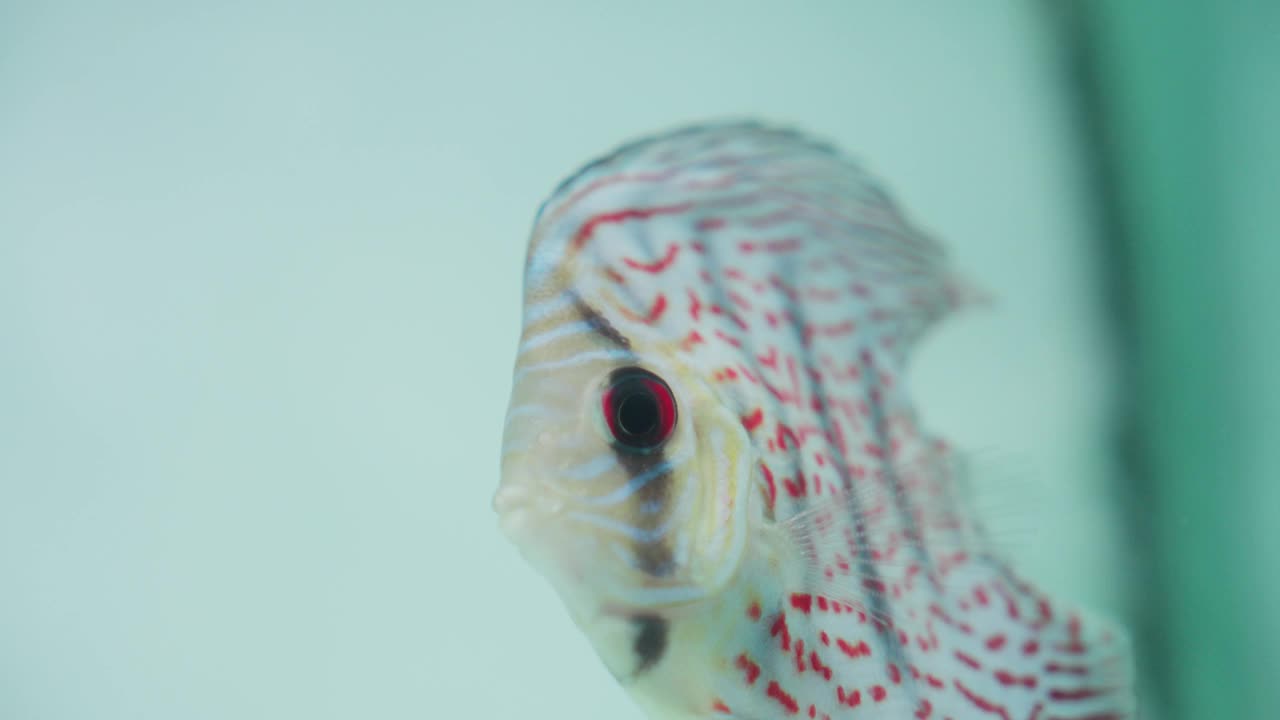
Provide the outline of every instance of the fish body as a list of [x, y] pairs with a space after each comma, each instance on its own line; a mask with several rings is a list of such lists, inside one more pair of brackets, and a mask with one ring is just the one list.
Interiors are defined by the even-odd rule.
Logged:
[[959, 454], [921, 427], [903, 381], [912, 344], [967, 296], [938, 243], [911, 225], [881, 185], [841, 153], [802, 134], [753, 123], [727, 123], [675, 130], [621, 147], [567, 179], [539, 210], [527, 256], [523, 324], [504, 436], [502, 482], [494, 501], [503, 530], [551, 583], [612, 674], [652, 718], [1001, 718], [1005, 720], [1119, 719], [1132, 715], [1126, 639], [1119, 629], [1039, 593], [993, 553], [964, 498]]

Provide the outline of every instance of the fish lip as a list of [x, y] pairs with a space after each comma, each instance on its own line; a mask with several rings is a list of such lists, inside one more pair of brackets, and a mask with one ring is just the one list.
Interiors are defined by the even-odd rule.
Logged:
[[503, 485], [498, 488], [491, 501], [491, 507], [499, 516], [524, 509], [533, 500], [533, 494], [526, 488], [516, 485]]
[[515, 484], [499, 486], [491, 501], [491, 508], [501, 518], [514, 515], [527, 516], [535, 516], [551, 520], [557, 519], [565, 512], [566, 506], [564, 500], [553, 493], [550, 488], [538, 488]]
[[606, 602], [597, 607], [595, 614], [596, 620], [629, 620], [642, 615], [659, 615], [668, 619], [675, 619], [695, 613], [700, 604], [704, 602], [706, 598], [698, 597], [685, 600], [646, 604], [642, 603], [614, 602]]

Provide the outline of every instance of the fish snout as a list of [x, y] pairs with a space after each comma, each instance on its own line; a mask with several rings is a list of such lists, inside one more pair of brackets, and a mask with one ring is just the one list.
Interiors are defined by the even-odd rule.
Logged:
[[507, 483], [500, 486], [493, 498], [492, 507], [499, 517], [499, 524], [505, 535], [514, 540], [524, 538], [553, 522], [564, 510], [564, 502], [544, 487], [515, 483]]

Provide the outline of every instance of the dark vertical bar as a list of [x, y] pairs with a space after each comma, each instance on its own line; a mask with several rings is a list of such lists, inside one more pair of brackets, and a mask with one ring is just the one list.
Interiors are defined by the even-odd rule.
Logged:
[[1192, 0], [1157, 6], [1126, 2], [1046, 2], [1061, 33], [1069, 83], [1080, 110], [1079, 125], [1092, 172], [1102, 246], [1100, 256], [1113, 316], [1112, 335], [1119, 349], [1120, 393], [1117, 438], [1128, 472], [1120, 498], [1131, 545], [1127, 548], [1133, 586], [1130, 622], [1139, 645], [1138, 671], [1149, 700], [1147, 715], [1178, 719], [1275, 717], [1256, 705], [1259, 686], [1271, 683], [1274, 667], [1259, 673], [1251, 647], [1259, 641], [1246, 594], [1266, 565], [1250, 559], [1251, 544], [1239, 527], [1242, 511], [1252, 501], [1250, 479], [1244, 473], [1240, 420], [1256, 389], [1240, 384], [1242, 337], [1257, 325], [1257, 317], [1233, 304], [1239, 278], [1229, 273], [1237, 242], [1228, 219], [1230, 183], [1237, 169], [1222, 162], [1222, 152], [1234, 140], [1225, 133], [1223, 78], [1231, 72], [1233, 39], [1226, 34], [1222, 2]]
[[1057, 42], [1059, 67], [1074, 115], [1080, 157], [1095, 242], [1094, 254], [1103, 306], [1110, 310], [1101, 320], [1107, 330], [1116, 393], [1112, 400], [1110, 446], [1119, 467], [1119, 481], [1114, 486], [1122, 542], [1129, 550], [1122, 563], [1129, 598], [1141, 594], [1142, 612], [1132, 609], [1124, 619], [1134, 637], [1141, 683], [1160, 707], [1169, 705], [1169, 698], [1161, 694], [1171, 681], [1169, 662], [1173, 655], [1161, 627], [1167, 622], [1168, 610], [1163, 601], [1169, 584], [1159, 571], [1157, 536], [1151, 513], [1143, 512], [1144, 502], [1160, 494], [1147, 459], [1150, 449], [1144, 445], [1142, 407], [1137, 376], [1142, 345], [1133, 282], [1135, 275], [1135, 252], [1121, 180], [1114, 128], [1108, 123], [1109, 107], [1102, 81], [1103, 67], [1099, 52], [1096, 22], [1087, 3], [1046, 1], [1043, 5]]

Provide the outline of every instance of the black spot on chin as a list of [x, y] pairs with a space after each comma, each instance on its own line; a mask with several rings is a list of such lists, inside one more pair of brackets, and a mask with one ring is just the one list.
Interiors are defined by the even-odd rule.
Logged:
[[634, 615], [631, 619], [637, 630], [633, 645], [633, 649], [638, 661], [634, 675], [639, 675], [652, 668], [662, 657], [666, 650], [669, 631], [669, 623], [662, 617], [651, 614]]

